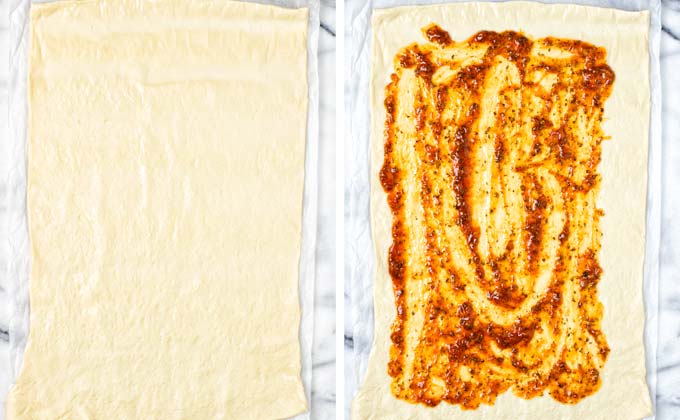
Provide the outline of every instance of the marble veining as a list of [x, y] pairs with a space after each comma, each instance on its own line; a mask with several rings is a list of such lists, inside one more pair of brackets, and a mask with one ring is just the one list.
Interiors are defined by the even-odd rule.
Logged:
[[319, 60], [320, 98], [319, 121], [320, 130], [319, 143], [319, 191], [316, 266], [316, 280], [313, 358], [311, 419], [335, 419], [335, 362], [336, 358], [335, 339], [335, 171], [335, 30], [335, 0], [321, 0], [319, 43]]
[[657, 420], [680, 419], [680, 209], [680, 196], [678, 186], [680, 177], [680, 0], [664, 0], [662, 12], [661, 69], [663, 95], [662, 102], [662, 134], [663, 138], [662, 153], [662, 225], [660, 250], [659, 309], [659, 335], [657, 357], [658, 373], [657, 394]]

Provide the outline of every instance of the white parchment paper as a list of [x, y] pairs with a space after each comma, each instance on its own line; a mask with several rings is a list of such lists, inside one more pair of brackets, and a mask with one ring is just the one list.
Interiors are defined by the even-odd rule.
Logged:
[[[347, 114], [345, 166], [346, 180], [345, 244], [346, 296], [346, 334], [352, 338], [352, 349], [346, 356], [346, 403], [345, 412], [349, 419], [349, 407], [364, 377], [372, 344], [374, 327], [373, 304], [374, 249], [372, 244], [369, 207], [370, 187], [369, 171], [370, 155], [370, 113], [369, 90], [371, 51], [371, 17], [373, 9], [412, 5], [442, 4], [445, 0], [347, 0], [346, 43], [345, 85]], [[661, 85], [659, 69], [660, 25], [660, 0], [542, 0], [541, 3], [567, 3], [614, 8], [631, 11], [650, 10], [650, 65], [651, 113], [648, 164], [648, 178], [644, 275], [645, 323], [645, 340], [647, 379], [652, 402], [656, 412], [656, 362], [658, 327], [658, 283], [661, 188]]]
[[[11, 371], [9, 375], [13, 384], [20, 371], [29, 330], [29, 278], [30, 254], [26, 212], [27, 106], [28, 45], [30, 0], [9, 0], [9, 137], [0, 144], [0, 152], [8, 156], [9, 167], [7, 179], [0, 181], [6, 192], [4, 219], [0, 223], [6, 234], [8, 254], [1, 257], [8, 262], [5, 281], [9, 298], [9, 331]], [[319, 93], [318, 70], [319, 2], [315, 0], [248, 0], [254, 2], [292, 8], [307, 7], [309, 11], [307, 38], [307, 55], [308, 109], [302, 230], [302, 240], [299, 267], [299, 296], [301, 308], [300, 333], [302, 376], [309, 408], [311, 402], [315, 255], [317, 222], [318, 182], [318, 124]], [[6, 395], [1, 395], [0, 420], [5, 418], [5, 406]], [[305, 420], [311, 418], [309, 412], [293, 417], [297, 420]]]

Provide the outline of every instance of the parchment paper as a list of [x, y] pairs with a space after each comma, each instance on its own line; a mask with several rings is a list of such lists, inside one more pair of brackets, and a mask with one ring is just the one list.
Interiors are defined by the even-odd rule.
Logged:
[[[349, 1], [347, 11], [347, 40], [348, 50], [346, 68], [347, 80], [346, 85], [348, 113], [347, 141], [348, 147], [346, 166], [347, 181], [346, 192], [348, 208], [346, 214], [346, 253], [347, 287], [349, 298], [346, 317], [349, 331], [353, 339], [353, 349], [347, 356], [346, 368], [347, 380], [346, 414], [365, 374], [373, 337], [374, 322], [373, 311], [373, 294], [374, 256], [371, 235], [369, 208], [370, 185], [369, 174], [369, 129], [370, 119], [369, 88], [372, 33], [371, 35], [370, 20], [373, 9], [410, 5], [444, 3], [440, 0], [374, 0], [369, 2]], [[644, 266], [645, 338], [647, 381], [654, 405], [656, 385], [656, 357], [658, 325], [658, 267], [660, 216], [660, 199], [661, 97], [659, 67], [660, 5], [658, 1], [592, 0], [570, 1], [542, 1], [546, 3], [568, 3], [617, 8], [625, 10], [651, 10], [650, 37], [650, 84], [652, 101], [649, 148], [645, 262]]]
[[[10, 174], [2, 182], [7, 190], [5, 220], [0, 221], [5, 229], [8, 253], [3, 256], [7, 262], [6, 282], [9, 299], [9, 332], [11, 369], [10, 376], [13, 383], [22, 367], [23, 356], [29, 329], [29, 274], [30, 254], [26, 215], [26, 167], [27, 109], [26, 83], [28, 71], [28, 33], [30, 0], [10, 0], [9, 24], [9, 138], [0, 145], [0, 151], [8, 156]], [[302, 241], [299, 265], [299, 296], [301, 309], [300, 332], [302, 378], [308, 403], [311, 403], [313, 322], [315, 257], [318, 184], [318, 111], [319, 101], [317, 52], [319, 28], [319, 2], [312, 0], [253, 0], [253, 2], [291, 8], [308, 7], [309, 11], [307, 49], [308, 107], [302, 230]], [[0, 419], [5, 419], [5, 403], [6, 395], [2, 395], [2, 408], [0, 412]], [[310, 418], [308, 412], [293, 418], [300, 420]]]

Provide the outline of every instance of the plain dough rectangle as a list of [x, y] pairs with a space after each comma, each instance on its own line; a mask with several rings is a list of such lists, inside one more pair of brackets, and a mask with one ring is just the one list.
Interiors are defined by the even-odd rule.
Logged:
[[28, 213], [31, 243], [31, 329], [22, 371], [8, 401], [8, 419], [50, 420], [59, 418], [174, 419], [286, 418], [301, 412], [307, 407], [300, 375], [298, 276], [307, 113], [307, 9], [289, 9], [238, 2], [100, 0], [34, 5], [32, 10], [29, 91]]
[[[467, 3], [374, 10], [372, 23], [371, 124], [371, 224], [376, 255], [375, 294], [375, 334], [366, 376], [353, 405], [353, 419], [396, 419], [409, 418], [428, 419], [459, 418], [514, 419], [518, 418], [593, 419], [639, 419], [651, 413], [651, 404], [645, 378], [643, 283], [643, 262], [645, 250], [645, 220], [650, 103], [649, 72], [649, 13], [570, 5], [549, 5], [525, 2], [503, 3]], [[387, 266], [387, 250], [391, 242], [390, 228], [391, 215], [377, 175], [383, 160], [384, 88], [392, 71], [392, 59], [399, 48], [422, 40], [421, 28], [434, 22], [450, 33], [454, 41], [461, 41], [481, 30], [520, 30], [535, 38], [550, 36], [579, 39], [607, 48], [607, 62], [617, 75], [612, 95], [606, 103], [603, 131], [613, 139], [604, 143], [601, 167], [602, 185], [598, 204], [606, 214], [601, 220], [603, 232], [601, 258], [604, 274], [598, 286], [598, 295], [604, 306], [603, 329], [611, 349], [603, 374], [603, 385], [598, 392], [575, 405], [563, 405], [546, 396], [529, 400], [520, 399], [507, 392], [498, 398], [494, 406], [483, 406], [473, 412], [443, 403], [435, 408], [414, 405], [395, 399], [390, 392], [390, 378], [387, 373], [390, 325], [395, 316], [394, 301]]]

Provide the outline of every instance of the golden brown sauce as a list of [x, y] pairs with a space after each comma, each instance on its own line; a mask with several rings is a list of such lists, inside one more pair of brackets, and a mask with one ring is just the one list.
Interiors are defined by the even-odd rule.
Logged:
[[391, 332], [389, 372], [395, 397], [433, 407], [443, 401], [469, 409], [494, 402], [497, 396], [510, 388], [518, 396], [529, 399], [548, 392], [556, 401], [573, 404], [597, 391], [609, 348], [600, 326], [603, 310], [596, 291], [602, 271], [598, 262], [601, 211], [595, 206], [601, 178], [597, 171], [601, 153], [603, 104], [611, 92], [615, 73], [605, 64], [606, 50], [580, 41], [551, 38], [533, 40], [518, 32], [480, 32], [464, 42], [454, 43], [447, 32], [433, 24], [422, 30], [429, 43], [411, 45], [399, 51], [394, 60], [395, 71], [386, 90], [385, 160], [379, 176], [393, 214], [392, 243], [388, 256], [397, 313]]

